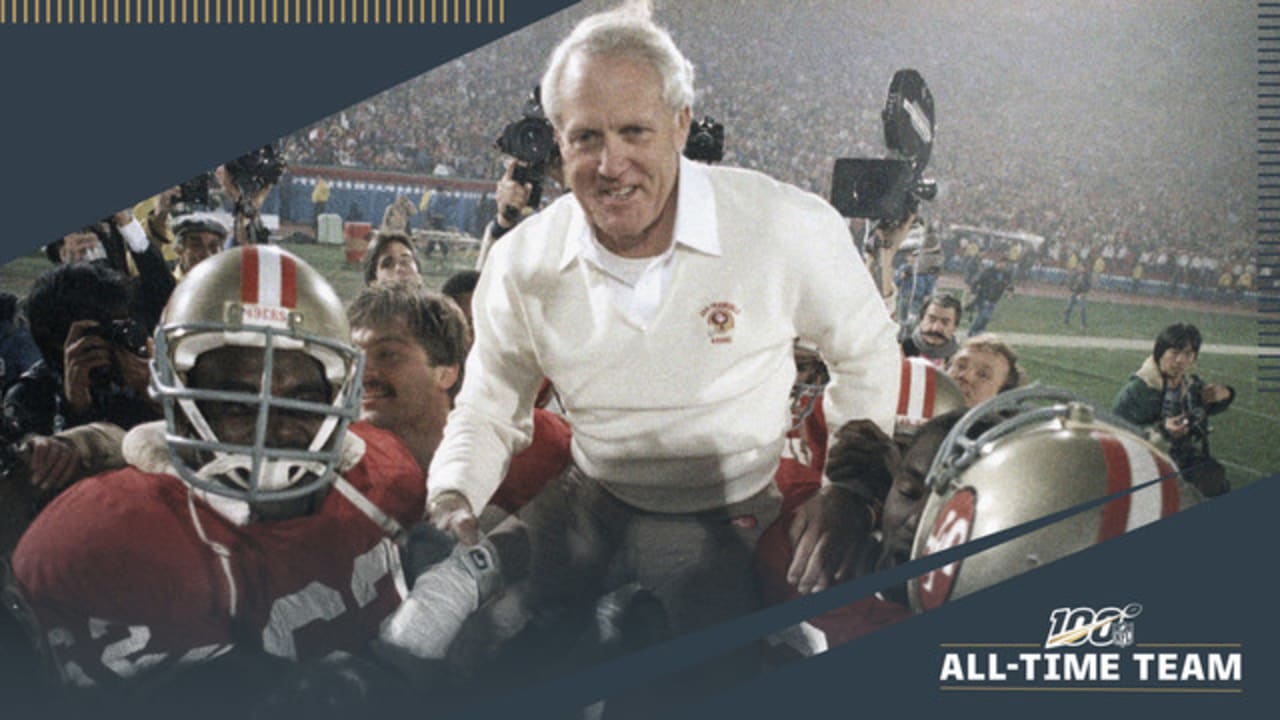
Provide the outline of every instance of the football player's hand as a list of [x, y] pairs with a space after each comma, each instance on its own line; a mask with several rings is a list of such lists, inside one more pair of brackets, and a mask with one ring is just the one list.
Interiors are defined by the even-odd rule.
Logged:
[[802, 594], [818, 592], [848, 578], [851, 573], [858, 549], [867, 539], [871, 530], [869, 514], [864, 502], [854, 494], [835, 485], [827, 485], [798, 508], [788, 530], [794, 552], [787, 574], [787, 581]]
[[438, 529], [451, 533], [461, 542], [467, 545], [476, 545], [479, 541], [478, 523], [468, 500], [460, 493], [453, 491], [445, 491], [428, 504], [428, 520]]

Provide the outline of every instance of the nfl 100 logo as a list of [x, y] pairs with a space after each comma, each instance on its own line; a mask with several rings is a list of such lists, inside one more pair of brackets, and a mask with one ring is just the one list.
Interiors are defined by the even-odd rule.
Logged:
[[1087, 643], [1095, 647], [1128, 647], [1134, 644], [1135, 636], [1134, 619], [1143, 611], [1140, 603], [1130, 603], [1122, 608], [1111, 606], [1098, 609], [1089, 607], [1057, 608], [1050, 613], [1050, 626], [1044, 645], [1045, 649], [1061, 647], [1078, 647]]

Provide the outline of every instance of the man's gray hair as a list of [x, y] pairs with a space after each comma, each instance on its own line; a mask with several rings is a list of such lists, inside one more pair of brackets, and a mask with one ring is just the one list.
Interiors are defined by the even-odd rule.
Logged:
[[618, 57], [629, 58], [653, 68], [662, 77], [664, 102], [674, 112], [692, 106], [694, 98], [694, 68], [677, 47], [667, 32], [652, 21], [650, 4], [645, 0], [627, 3], [613, 10], [593, 15], [581, 21], [574, 29], [554, 50], [540, 84], [542, 104], [553, 125], [560, 127], [560, 87], [565, 69], [570, 59], [576, 55]]

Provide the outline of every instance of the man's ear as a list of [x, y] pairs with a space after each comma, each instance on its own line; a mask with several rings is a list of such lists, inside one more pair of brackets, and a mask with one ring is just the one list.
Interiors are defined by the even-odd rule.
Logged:
[[692, 121], [692, 111], [690, 106], [686, 105], [677, 113], [676, 119], [678, 147], [676, 148], [678, 153], [683, 153], [687, 143]]
[[433, 368], [437, 385], [442, 390], [447, 392], [453, 389], [454, 385], [458, 382], [460, 374], [459, 366], [455, 365], [440, 365]]

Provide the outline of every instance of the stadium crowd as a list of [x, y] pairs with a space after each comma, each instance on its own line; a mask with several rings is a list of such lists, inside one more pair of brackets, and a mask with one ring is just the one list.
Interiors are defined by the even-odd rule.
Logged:
[[[940, 181], [941, 193], [925, 214], [942, 227], [958, 224], [1039, 235], [1049, 242], [1028, 258], [1029, 267], [1072, 269], [1071, 257], [1105, 260], [1104, 275], [1170, 282], [1172, 288], [1253, 289], [1259, 274], [1252, 233], [1254, 211], [1251, 193], [1222, 192], [1223, 187], [1251, 187], [1252, 147], [1232, 116], [1206, 128], [1193, 112], [1159, 112], [1152, 109], [1198, 95], [1202, 76], [1173, 76], [1128, 88], [1083, 88], [1063, 78], [1059, 52], [1040, 62], [1041, 48], [1058, 44], [1053, 16], [1015, 32], [995, 13], [989, 32], [1010, 40], [1003, 52], [972, 36], [932, 34], [901, 17], [901, 9], [881, 13], [863, 8], [794, 9], [784, 13], [767, 3], [739, 3], [732, 13], [707, 24], [704, 11], [675, 4], [662, 10], [674, 37], [688, 45], [697, 74], [698, 111], [726, 125], [725, 163], [763, 171], [823, 196], [829, 192], [834, 158], [883, 156], [879, 112], [895, 57], [910, 57], [933, 87], [939, 106], [939, 140], [928, 172]], [[549, 21], [510, 36], [395, 87], [287, 137], [284, 151], [290, 162], [491, 180], [503, 174], [494, 143], [504, 125], [516, 118], [536, 79], [531, 72], [564, 26]], [[964, 8], [931, 7], [928, 27], [962, 27], [973, 22]], [[1141, 44], [1125, 50], [1137, 57], [1157, 50]], [[1073, 131], [1064, 132], [1061, 117], [1072, 117]], [[1096, 96], [1106, 91], [1109, 105], [1100, 107]], [[856, 38], [846, 37], [849, 27], [861, 28]]]

